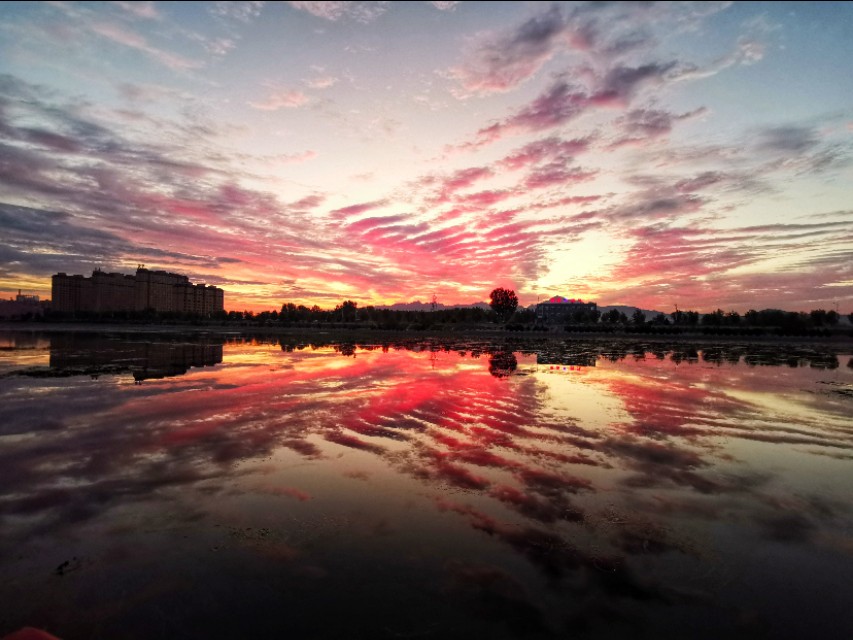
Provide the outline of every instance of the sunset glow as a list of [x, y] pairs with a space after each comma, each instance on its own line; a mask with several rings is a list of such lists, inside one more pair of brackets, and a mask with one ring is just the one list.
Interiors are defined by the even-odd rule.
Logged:
[[346, 298], [363, 305], [432, 300], [448, 305], [485, 301], [494, 287], [514, 288], [523, 306], [556, 296], [660, 310], [836, 309], [853, 312], [853, 73], [853, 3], [228, 2], [174, 3], [5, 2], [0, 29], [0, 299], [20, 290], [49, 299], [52, 273], [134, 272], [138, 265], [176, 272], [225, 290], [225, 309], [263, 311], [289, 302], [331, 308]]

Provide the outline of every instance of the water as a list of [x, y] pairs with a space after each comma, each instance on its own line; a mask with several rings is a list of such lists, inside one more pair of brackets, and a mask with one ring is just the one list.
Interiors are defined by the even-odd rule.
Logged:
[[584, 343], [412, 342], [382, 345], [168, 336], [5, 333], [0, 342], [0, 635], [26, 625], [44, 628], [66, 640], [108, 638], [386, 638], [853, 637], [853, 369], [850, 356], [812, 348]]

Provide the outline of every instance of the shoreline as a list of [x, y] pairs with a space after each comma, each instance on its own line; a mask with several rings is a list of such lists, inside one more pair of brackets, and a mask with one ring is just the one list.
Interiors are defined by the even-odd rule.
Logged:
[[732, 344], [798, 346], [814, 345], [853, 350], [853, 333], [838, 330], [831, 336], [725, 335], [711, 335], [700, 333], [661, 334], [620, 332], [516, 331], [509, 331], [503, 328], [483, 328], [461, 327], [457, 330], [444, 328], [419, 330], [331, 327], [307, 327], [203, 325], [98, 323], [0, 322], [0, 332], [23, 333], [97, 333], [159, 336], [172, 335], [213, 335], [225, 338], [242, 338], [284, 336], [309, 340], [319, 338], [331, 341], [417, 341], [434, 339], [467, 341], [476, 340], [501, 340], [514, 343], [537, 342], [609, 342], [699, 344]]

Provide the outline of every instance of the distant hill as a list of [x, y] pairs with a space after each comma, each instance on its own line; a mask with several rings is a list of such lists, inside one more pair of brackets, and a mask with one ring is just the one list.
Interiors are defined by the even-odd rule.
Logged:
[[[431, 303], [418, 301], [403, 303], [397, 303], [390, 305], [374, 305], [378, 309], [388, 309], [398, 311], [430, 311], [432, 307]], [[437, 310], [477, 307], [487, 310], [491, 308], [487, 302], [476, 302], [469, 304], [447, 305], [436, 303], [435, 308]], [[638, 307], [622, 305], [614, 305], [610, 306], [599, 306], [598, 308], [602, 314], [614, 309], [623, 313], [630, 319], [634, 312]], [[651, 320], [661, 313], [671, 320], [670, 315], [656, 310], [652, 310], [640, 309], [644, 314], [647, 321]], [[531, 304], [526, 308], [532, 311], [536, 309], [536, 304]], [[518, 309], [524, 308], [521, 304]]]
[[[426, 303], [419, 301], [404, 303], [395, 303], [391, 305], [374, 305], [378, 309], [388, 309], [398, 311], [428, 311], [432, 310], [432, 303]], [[489, 304], [484, 302], [476, 302], [469, 304], [447, 305], [440, 303], [435, 303], [435, 310], [441, 310], [477, 307], [484, 309], [490, 309]]]

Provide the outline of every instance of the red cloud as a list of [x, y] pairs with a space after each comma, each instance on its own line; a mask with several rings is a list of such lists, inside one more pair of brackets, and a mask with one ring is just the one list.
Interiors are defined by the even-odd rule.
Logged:
[[331, 211], [330, 215], [339, 220], [343, 220], [350, 217], [355, 217], [373, 209], [379, 208], [387, 204], [386, 200], [375, 201], [357, 204], [337, 209]]

